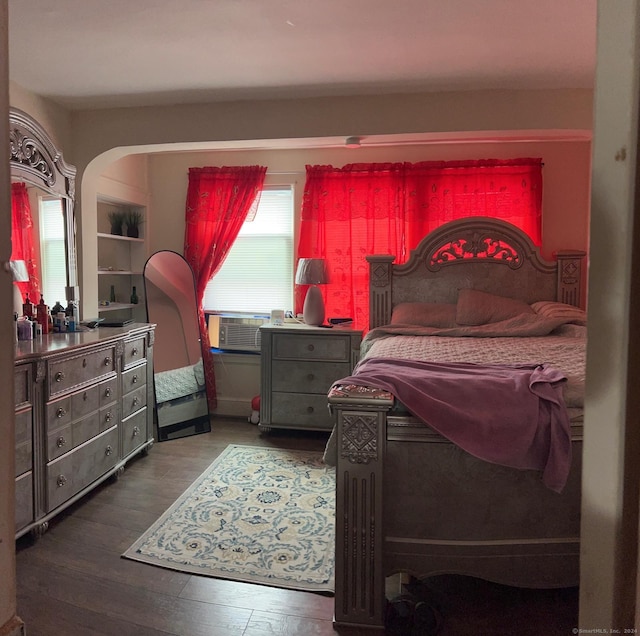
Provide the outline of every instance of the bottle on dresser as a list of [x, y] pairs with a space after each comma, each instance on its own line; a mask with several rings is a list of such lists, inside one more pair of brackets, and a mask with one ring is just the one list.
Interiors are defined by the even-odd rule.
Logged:
[[49, 334], [49, 307], [45, 304], [44, 299], [42, 294], [41, 294], [39, 303], [36, 307], [36, 319], [42, 330], [42, 334]]

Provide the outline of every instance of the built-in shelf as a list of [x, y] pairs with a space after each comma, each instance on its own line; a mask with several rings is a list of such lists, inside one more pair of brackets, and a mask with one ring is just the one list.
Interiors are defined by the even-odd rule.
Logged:
[[102, 306], [102, 305], [98, 308], [100, 313], [112, 311], [116, 311], [124, 309], [129, 309], [134, 308], [139, 306], [137, 304], [127, 303], [122, 303], [112, 302], [108, 305]]
[[142, 275], [142, 271], [122, 270], [98, 270], [98, 275]]
[[138, 238], [130, 237], [123, 235], [118, 235], [107, 233], [102, 233], [98, 232], [97, 235], [99, 238], [114, 239], [112, 240], [135, 242], [144, 243], [144, 238]]

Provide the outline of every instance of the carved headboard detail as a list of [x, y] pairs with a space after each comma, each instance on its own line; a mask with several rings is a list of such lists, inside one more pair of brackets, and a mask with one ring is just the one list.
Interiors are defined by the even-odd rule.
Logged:
[[579, 306], [582, 283], [582, 264], [585, 254], [581, 251], [558, 251], [555, 261], [546, 261], [529, 237], [518, 228], [502, 220], [485, 217], [471, 217], [448, 223], [438, 228], [425, 237], [411, 254], [406, 263], [394, 265], [395, 257], [388, 255], [374, 255], [366, 257], [370, 264], [370, 328], [390, 323], [392, 307], [402, 302], [456, 303], [459, 288], [472, 288], [533, 303], [538, 300], [555, 300]]

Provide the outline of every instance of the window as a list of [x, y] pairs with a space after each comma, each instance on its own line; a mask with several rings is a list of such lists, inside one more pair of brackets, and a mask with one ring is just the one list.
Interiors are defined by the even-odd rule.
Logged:
[[204, 298], [205, 311], [267, 313], [274, 309], [293, 310], [293, 191], [291, 186], [270, 186], [263, 189], [254, 219], [245, 222], [223, 265], [207, 286]]
[[[45, 302], [51, 307], [58, 301], [65, 305], [67, 279], [66, 268], [65, 231], [63, 203], [61, 199], [49, 198], [40, 198], [39, 210], [40, 243], [41, 261], [41, 272], [42, 282], [41, 289]], [[40, 299], [33, 299], [36, 303]]]

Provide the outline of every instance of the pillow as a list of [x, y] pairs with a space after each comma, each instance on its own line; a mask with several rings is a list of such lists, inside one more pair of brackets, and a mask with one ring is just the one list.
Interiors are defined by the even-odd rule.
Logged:
[[518, 300], [504, 297], [473, 289], [459, 289], [456, 316], [456, 322], [460, 325], [479, 325], [506, 320], [524, 313], [534, 313], [533, 309], [525, 302]]
[[585, 326], [587, 321], [587, 315], [585, 311], [578, 307], [564, 303], [552, 301], [538, 301], [531, 305], [532, 310], [538, 314], [546, 318], [565, 318], [567, 323], [571, 323], [579, 325]]
[[405, 324], [430, 327], [443, 328], [447, 328], [455, 326], [456, 304], [426, 303], [415, 302], [417, 303], [401, 303], [393, 308], [391, 320], [391, 324]]

